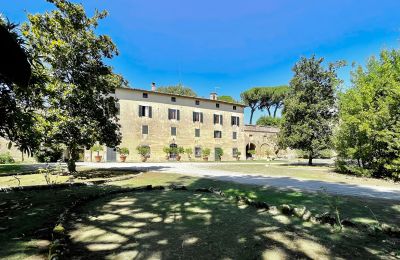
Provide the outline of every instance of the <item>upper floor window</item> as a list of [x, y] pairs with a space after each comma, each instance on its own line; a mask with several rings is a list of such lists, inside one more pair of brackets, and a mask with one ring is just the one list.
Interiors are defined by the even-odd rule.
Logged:
[[152, 118], [152, 107], [150, 106], [143, 106], [139, 105], [139, 117], [147, 117]]
[[148, 98], [148, 93], [144, 93], [142, 94], [143, 98]]
[[233, 106], [233, 110], [236, 110], [238, 108], [235, 106]]
[[195, 137], [200, 137], [200, 129], [195, 129]]
[[216, 108], [219, 108], [220, 106], [220, 104], [218, 103], [216, 103]]
[[237, 139], [237, 132], [233, 132], [232, 138], [235, 140]]
[[147, 135], [149, 131], [148, 126], [149, 125], [142, 125], [142, 133], [143, 135]]
[[214, 131], [214, 138], [222, 138], [222, 131]]
[[200, 105], [200, 101], [198, 100], [196, 100], [195, 103], [196, 105]]
[[223, 123], [223, 117], [222, 115], [214, 114], [214, 124], [218, 124], [222, 125]]
[[168, 119], [171, 120], [180, 120], [180, 111], [177, 109], [168, 109]]
[[171, 97], [171, 102], [176, 102], [176, 97]]
[[193, 122], [199, 122], [203, 123], [203, 113], [201, 112], [193, 112]]
[[171, 127], [171, 136], [176, 136], [177, 134], [176, 135], [177, 132], [177, 128], [175, 127]]
[[239, 121], [240, 121], [238, 116], [232, 116], [231, 119], [231, 125], [234, 125], [239, 126]]

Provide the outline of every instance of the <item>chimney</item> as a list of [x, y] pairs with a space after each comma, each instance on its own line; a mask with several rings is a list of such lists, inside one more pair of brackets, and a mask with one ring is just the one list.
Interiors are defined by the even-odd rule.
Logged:
[[210, 99], [213, 100], [217, 100], [218, 95], [217, 94], [216, 92], [212, 92], [211, 94], [210, 92]]
[[156, 83], [154, 82], [152, 82], [151, 86], [151, 90], [154, 91], [156, 91]]

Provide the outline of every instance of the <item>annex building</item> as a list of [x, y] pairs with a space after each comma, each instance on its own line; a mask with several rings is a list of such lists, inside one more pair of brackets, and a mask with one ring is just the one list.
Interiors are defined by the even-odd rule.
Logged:
[[[216, 157], [216, 148], [222, 148], [223, 152], [222, 161], [236, 160], [237, 153], [240, 152], [240, 160], [244, 160], [251, 156], [248, 151], [255, 150], [256, 154], [252, 157], [259, 158], [270, 157], [276, 146], [276, 137], [279, 129], [275, 128], [244, 125], [244, 104], [234, 103], [217, 100], [217, 93], [211, 93], [209, 98], [194, 97], [157, 92], [154, 85], [151, 90], [128, 88], [116, 88], [115, 96], [119, 99], [119, 122], [121, 126], [122, 142], [119, 147], [127, 147], [130, 151], [126, 162], [138, 162], [142, 159], [135, 149], [139, 146], [146, 146], [150, 148], [149, 161], [161, 161], [172, 160], [176, 159], [176, 154], [168, 154], [164, 153], [164, 147], [176, 147], [191, 148], [193, 152], [191, 161], [202, 161], [202, 151], [206, 148], [210, 149], [209, 161], [214, 161]], [[119, 161], [119, 156], [115, 148], [105, 147], [104, 151], [100, 152], [103, 161], [112, 162]], [[84, 161], [94, 161], [95, 153], [88, 150], [84, 152]], [[182, 155], [182, 161], [188, 161], [187, 155]]]

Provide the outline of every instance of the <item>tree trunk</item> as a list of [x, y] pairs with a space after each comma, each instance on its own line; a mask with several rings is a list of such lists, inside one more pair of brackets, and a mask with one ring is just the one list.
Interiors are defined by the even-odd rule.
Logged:
[[76, 165], [75, 163], [76, 161], [79, 157], [76, 147], [73, 146], [68, 148], [69, 154], [69, 156], [67, 164], [69, 173], [73, 173], [72, 174], [77, 172], [76, 169]]
[[313, 157], [312, 153], [309, 153], [308, 164], [310, 166], [314, 165], [312, 163]]
[[270, 107], [267, 107], [267, 111], [270, 118], [271, 116], [271, 114]]
[[276, 117], [276, 113], [278, 109], [278, 106], [275, 106], [273, 114], [274, 119]]
[[255, 111], [255, 109], [251, 109], [250, 119], [250, 123], [249, 121], [250, 125], [252, 124], [253, 115]]

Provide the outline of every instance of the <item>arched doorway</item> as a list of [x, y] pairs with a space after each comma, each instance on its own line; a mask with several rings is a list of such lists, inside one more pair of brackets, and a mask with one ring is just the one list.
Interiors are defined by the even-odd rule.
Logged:
[[253, 156], [250, 151], [255, 151], [256, 147], [257, 146], [253, 143], [248, 143], [246, 146], [246, 158], [250, 158], [253, 157]]
[[177, 144], [173, 143], [174, 144], [170, 144], [170, 149], [169, 158], [172, 159], [176, 159], [177, 155], [178, 155], [177, 152], [178, 152], [177, 149], [178, 149], [177, 146], [178, 148]]

